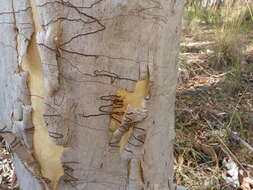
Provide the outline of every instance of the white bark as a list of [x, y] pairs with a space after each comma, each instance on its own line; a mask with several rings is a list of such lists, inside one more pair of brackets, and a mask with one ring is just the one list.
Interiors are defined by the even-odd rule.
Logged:
[[[15, 154], [14, 159], [21, 190], [38, 190], [47, 189], [70, 190], [74, 189], [83, 190], [172, 190], [173, 164], [174, 114], [175, 88], [177, 79], [177, 58], [183, 0], [71, 0], [67, 1], [57, 0], [0, 0], [0, 89], [0, 112], [1, 134], [5, 137]], [[116, 118], [126, 119], [127, 131], [119, 135], [119, 127], [124, 127], [122, 122], [112, 136], [109, 126], [113, 122], [117, 123]], [[118, 147], [111, 144], [111, 138], [116, 138], [121, 147], [121, 152]], [[125, 98], [116, 95], [119, 90], [126, 94]], [[139, 81], [143, 82], [142, 90], [138, 90]], [[123, 107], [129, 103], [129, 110]], [[150, 91], [146, 95], [143, 91]], [[117, 108], [122, 111], [116, 113]], [[124, 145], [124, 138], [128, 139]], [[124, 156], [127, 152], [132, 154]]]

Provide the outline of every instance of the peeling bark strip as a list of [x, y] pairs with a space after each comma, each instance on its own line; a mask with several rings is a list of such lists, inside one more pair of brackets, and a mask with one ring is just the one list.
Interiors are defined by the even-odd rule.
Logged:
[[15, 163], [17, 170], [17, 175], [21, 190], [37, 190], [48, 189], [56, 190], [168, 190], [173, 189], [172, 184], [173, 169], [172, 152], [172, 147], [174, 135], [174, 105], [176, 78], [176, 62], [180, 31], [180, 25], [183, 1], [178, 0], [45, 0], [0, 0], [0, 75], [0, 88], [5, 90], [0, 92], [0, 121], [4, 126], [0, 128], [0, 133], [4, 135], [15, 153]]

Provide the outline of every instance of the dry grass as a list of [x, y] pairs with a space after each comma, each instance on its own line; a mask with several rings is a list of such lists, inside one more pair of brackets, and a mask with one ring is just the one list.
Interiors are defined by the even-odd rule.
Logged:
[[242, 25], [246, 15], [248, 11], [247, 7], [231, 7], [231, 5], [228, 5], [219, 11], [221, 15], [220, 18], [222, 20], [222, 24], [216, 24], [215, 29], [215, 37], [216, 45], [214, 51], [215, 49], [215, 57], [218, 64], [229, 65], [233, 64], [234, 66], [242, 61], [242, 58], [243, 50], [245, 46], [245, 36], [243, 32], [242, 31]]

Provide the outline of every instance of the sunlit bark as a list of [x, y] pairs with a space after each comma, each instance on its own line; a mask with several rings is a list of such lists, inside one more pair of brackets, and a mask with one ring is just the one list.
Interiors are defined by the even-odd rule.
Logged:
[[21, 190], [41, 190], [45, 189], [72, 190], [166, 190], [173, 189], [173, 160], [174, 116], [175, 89], [177, 78], [177, 58], [183, 0], [71, 0], [67, 1], [59, 0], [0, 0], [0, 88], [0, 111], [1, 133], [5, 138], [14, 153], [14, 157], [18, 181]]

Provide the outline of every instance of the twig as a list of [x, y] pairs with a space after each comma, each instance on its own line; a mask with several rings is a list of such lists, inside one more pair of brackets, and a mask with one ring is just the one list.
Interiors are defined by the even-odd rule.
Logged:
[[[223, 127], [219, 127], [225, 129], [230, 137], [237, 141], [239, 141], [241, 145], [245, 146], [252, 154], [253, 152], [253, 147], [248, 143], [240, 137], [237, 135], [236, 134], [236, 133], [232, 131], [229, 127], [231, 124], [233, 120], [236, 110], [235, 108], [232, 115], [232, 117], [230, 119], [229, 123], [226, 127], [222, 122], [219, 121], [217, 117], [211, 114], [211, 116]], [[243, 96], [247, 90], [249, 88], [247, 87], [244, 92], [242, 96], [240, 98], [236, 106], [237, 107], [241, 101], [243, 97]]]
[[[238, 166], [239, 164], [241, 168], [245, 170], [244, 166], [243, 166], [239, 160], [238, 160], [236, 156], [229, 148], [220, 136], [218, 135], [217, 137], [220, 142], [221, 143], [223, 147], [223, 151], [233, 160], [237, 162]], [[205, 119], [208, 125], [212, 130], [213, 128], [212, 126], [207, 119]]]
[[246, 147], [249, 151], [253, 153], [253, 147], [248, 143], [240, 137], [234, 132], [230, 129], [226, 127], [227, 128], [225, 128], [223, 123], [218, 120], [219, 119], [214, 116], [214, 115], [210, 115], [215, 119], [216, 119], [216, 121], [223, 127], [219, 127], [227, 130], [225, 131], [227, 131], [229, 136], [235, 140], [240, 142], [240, 144]]

